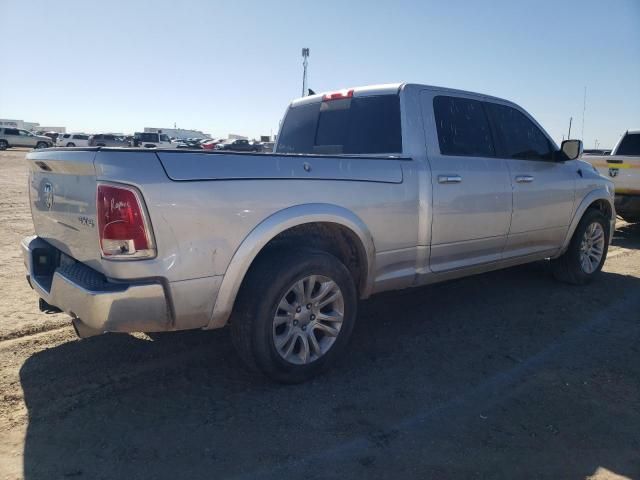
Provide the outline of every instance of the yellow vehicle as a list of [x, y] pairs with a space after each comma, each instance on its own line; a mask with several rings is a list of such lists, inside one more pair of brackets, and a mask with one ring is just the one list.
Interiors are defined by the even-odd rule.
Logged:
[[618, 215], [629, 222], [640, 222], [640, 129], [638, 130], [628, 130], [620, 139], [610, 155], [600, 156], [585, 155], [582, 159], [590, 163], [598, 170], [601, 175], [611, 178], [615, 186], [615, 208]]

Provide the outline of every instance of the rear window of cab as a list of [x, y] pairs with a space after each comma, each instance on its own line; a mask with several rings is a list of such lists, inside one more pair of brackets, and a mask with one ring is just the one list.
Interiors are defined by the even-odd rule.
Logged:
[[277, 147], [277, 153], [330, 154], [393, 154], [402, 152], [402, 145], [399, 95], [380, 95], [378, 96], [354, 97], [336, 99], [290, 107], [285, 117]]

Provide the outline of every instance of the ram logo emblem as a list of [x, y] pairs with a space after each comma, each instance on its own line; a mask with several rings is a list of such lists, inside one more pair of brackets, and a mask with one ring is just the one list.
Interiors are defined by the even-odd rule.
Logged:
[[44, 203], [47, 210], [51, 210], [54, 202], [54, 195], [52, 183], [46, 182], [43, 187], [43, 191]]

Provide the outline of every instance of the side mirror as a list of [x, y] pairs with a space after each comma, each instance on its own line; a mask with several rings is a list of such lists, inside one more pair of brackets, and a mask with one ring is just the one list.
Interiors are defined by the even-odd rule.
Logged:
[[566, 160], [573, 160], [580, 157], [583, 152], [583, 144], [581, 140], [564, 140], [561, 145], [561, 150], [564, 155]]

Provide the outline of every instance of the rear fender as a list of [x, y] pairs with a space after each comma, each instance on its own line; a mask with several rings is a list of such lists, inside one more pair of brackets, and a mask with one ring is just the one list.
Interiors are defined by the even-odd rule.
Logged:
[[375, 250], [372, 236], [365, 224], [359, 217], [349, 210], [339, 206], [330, 204], [303, 204], [280, 210], [261, 222], [243, 241], [235, 252], [223, 278], [216, 300], [211, 317], [206, 329], [220, 328], [226, 324], [232, 311], [236, 297], [245, 276], [255, 258], [268, 243], [280, 233], [293, 227], [308, 223], [336, 223], [350, 229], [359, 239], [364, 248], [367, 262], [367, 278], [361, 294], [363, 298], [368, 296], [372, 290], [374, 266]]

